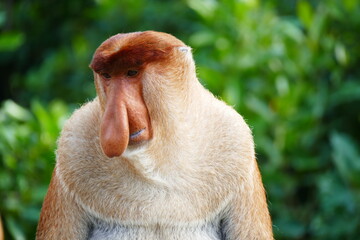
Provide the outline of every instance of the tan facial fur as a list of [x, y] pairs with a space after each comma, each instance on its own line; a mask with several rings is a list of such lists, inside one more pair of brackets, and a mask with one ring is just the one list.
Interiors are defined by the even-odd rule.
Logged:
[[273, 239], [270, 216], [267, 207], [265, 193], [256, 161], [251, 131], [240, 115], [205, 89], [198, 81], [190, 47], [169, 34], [148, 31], [116, 35], [103, 42], [95, 53], [90, 66], [93, 70], [98, 97], [78, 109], [67, 122], [58, 141], [57, 162], [41, 214], [37, 232], [37, 239], [153, 239], [203, 240], [208, 239]]

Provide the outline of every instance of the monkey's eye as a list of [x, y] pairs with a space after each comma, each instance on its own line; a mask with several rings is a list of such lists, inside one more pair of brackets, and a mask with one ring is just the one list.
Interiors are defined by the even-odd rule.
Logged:
[[106, 79], [110, 79], [111, 77], [111, 75], [107, 73], [101, 73], [101, 76], [105, 78]]
[[132, 77], [137, 75], [138, 73], [138, 71], [136, 70], [128, 70], [127, 75], [127, 76]]

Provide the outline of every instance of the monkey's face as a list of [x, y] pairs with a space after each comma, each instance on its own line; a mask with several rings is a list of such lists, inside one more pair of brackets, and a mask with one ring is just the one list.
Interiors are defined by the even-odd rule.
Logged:
[[120, 34], [116, 35], [103, 42], [96, 51], [90, 66], [93, 69], [96, 87], [103, 113], [100, 129], [100, 143], [104, 154], [110, 157], [120, 156], [126, 149], [128, 145], [134, 145], [143, 143], [151, 139], [153, 134], [149, 112], [144, 100], [143, 91], [143, 81], [149, 64], [164, 61], [168, 58], [170, 50], [175, 46], [185, 46], [182, 42], [171, 35], [153, 32], [138, 32], [140, 33]]
[[148, 112], [142, 96], [142, 82], [143, 68], [135, 66], [115, 71], [105, 72], [98, 74], [98, 84], [100, 84], [106, 97], [101, 126], [100, 127], [100, 140], [101, 146], [105, 154], [109, 157], [120, 156], [125, 150], [128, 144], [137, 144], [149, 140], [152, 134], [151, 124]]

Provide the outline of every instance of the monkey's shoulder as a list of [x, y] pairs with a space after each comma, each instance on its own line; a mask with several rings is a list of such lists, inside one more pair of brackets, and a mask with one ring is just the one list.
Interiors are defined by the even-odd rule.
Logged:
[[78, 160], [84, 159], [84, 160], [98, 157], [101, 152], [98, 135], [99, 131], [100, 113], [100, 106], [96, 97], [94, 100], [85, 104], [75, 111], [65, 123], [57, 143], [56, 157], [58, 167], [69, 169], [73, 167], [70, 166], [77, 163], [81, 164], [83, 162]]
[[98, 133], [98, 128], [100, 121], [100, 105], [97, 97], [91, 101], [86, 103], [76, 110], [74, 112], [71, 116], [66, 122], [64, 126], [61, 135], [61, 138], [70, 134], [74, 137], [82, 138], [85, 139], [96, 136]]
[[208, 129], [212, 130], [207, 132], [210, 136], [206, 137], [211, 143], [213, 149], [217, 152], [223, 156], [232, 155], [227, 158], [235, 158], [236, 162], [238, 158], [249, 157], [254, 155], [254, 145], [252, 133], [250, 128], [241, 115], [233, 108], [222, 101], [216, 99], [213, 104], [211, 109], [206, 117], [207, 119], [211, 119], [211, 121], [208, 121]]

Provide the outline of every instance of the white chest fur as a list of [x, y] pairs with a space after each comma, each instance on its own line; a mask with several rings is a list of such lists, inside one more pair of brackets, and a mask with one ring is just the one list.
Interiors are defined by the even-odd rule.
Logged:
[[147, 240], [165, 240], [169, 239], [174, 240], [220, 240], [225, 238], [222, 232], [220, 222], [217, 220], [213, 222], [201, 225], [191, 226], [165, 226], [159, 225], [147, 226], [135, 225], [123, 226], [119, 225], [111, 226], [107, 224], [97, 222], [92, 229], [89, 235], [89, 240], [132, 240], [136, 239]]

